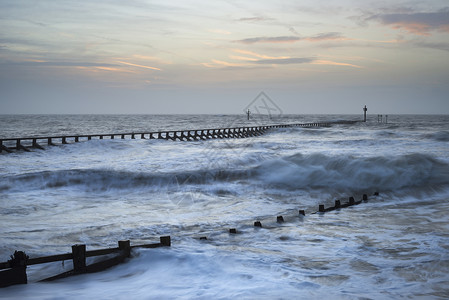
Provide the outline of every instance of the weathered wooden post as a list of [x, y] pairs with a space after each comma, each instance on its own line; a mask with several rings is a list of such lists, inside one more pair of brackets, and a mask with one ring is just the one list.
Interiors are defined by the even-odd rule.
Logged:
[[72, 256], [74, 271], [76, 273], [84, 273], [86, 270], [86, 245], [84, 244], [77, 244], [72, 246]]
[[22, 149], [21, 150], [27, 151], [25, 152], [30, 152], [30, 150], [29, 149], [25, 147], [20, 143], [21, 141], [22, 140], [18, 139], [16, 141], [16, 149], [18, 150]]
[[131, 255], [131, 248], [129, 239], [124, 241], [118, 241], [118, 247], [122, 252], [125, 257], [130, 257]]
[[254, 224], [255, 227], [262, 227], [262, 225], [260, 221], [255, 221]]
[[0, 287], [5, 287], [16, 284], [27, 284], [27, 276], [26, 271], [28, 256], [22, 251], [15, 251], [14, 255], [8, 261], [10, 269], [4, 271], [0, 271]]
[[336, 209], [341, 207], [341, 204], [340, 200], [335, 200], [335, 207]]
[[325, 210], [324, 205], [320, 204], [319, 207], [319, 212], [325, 212]]
[[305, 210], [299, 210], [299, 215], [305, 216]]
[[368, 198], [367, 194], [363, 194], [362, 199], [362, 200], [367, 201], [368, 199]]
[[284, 223], [284, 219], [283, 216], [277, 216], [277, 223]]
[[352, 197], [349, 197], [349, 205], [354, 205], [355, 203], [354, 197], [350, 196]]
[[160, 239], [160, 244], [164, 246], [170, 247], [171, 245], [171, 237], [169, 236], [161, 236]]
[[37, 148], [43, 150], [45, 149], [37, 143], [37, 139], [35, 138], [34, 138], [32, 143], [32, 147]]

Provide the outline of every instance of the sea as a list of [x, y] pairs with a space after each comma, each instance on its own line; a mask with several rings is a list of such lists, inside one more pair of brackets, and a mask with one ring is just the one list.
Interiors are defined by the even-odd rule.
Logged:
[[[245, 138], [212, 139], [193, 141], [178, 141], [151, 139], [94, 139], [49, 146], [42, 142], [43, 150], [0, 152], [0, 262], [7, 261], [15, 250], [24, 251], [31, 258], [71, 252], [71, 245], [85, 244], [88, 250], [116, 247], [119, 240], [130, 240], [131, 245], [157, 243], [160, 236], [171, 236], [171, 246], [152, 249], [134, 248], [131, 257], [121, 264], [101, 272], [75, 276], [49, 282], [39, 280], [70, 270], [72, 261], [27, 266], [28, 283], [0, 289], [0, 299], [324, 299], [449, 299], [449, 115], [388, 115], [388, 120], [369, 114], [366, 122], [307, 128], [297, 127], [270, 129], [263, 135]], [[100, 134], [220, 128], [364, 119], [362, 115], [252, 115], [249, 120], [243, 115], [0, 115], [0, 138], [86, 134]], [[364, 193], [369, 198], [358, 205], [317, 214], [319, 205], [333, 206], [335, 200], [361, 199]], [[283, 216], [284, 223], [277, 223], [277, 216]], [[260, 221], [263, 227], [254, 227], [255, 221]], [[237, 234], [228, 232], [235, 227]]]

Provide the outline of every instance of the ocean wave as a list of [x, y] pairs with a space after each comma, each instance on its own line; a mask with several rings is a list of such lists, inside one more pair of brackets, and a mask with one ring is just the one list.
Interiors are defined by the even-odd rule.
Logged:
[[206, 191], [223, 190], [232, 193], [226, 189], [227, 184], [232, 185], [248, 185], [287, 190], [297, 190], [326, 189], [338, 191], [363, 191], [371, 189], [377, 189], [383, 191], [419, 187], [436, 187], [449, 184], [449, 165], [426, 154], [413, 154], [389, 157], [359, 157], [347, 155], [331, 156], [320, 154], [305, 155], [298, 153], [290, 156], [265, 160], [254, 165], [244, 166], [235, 162], [227, 164], [220, 168], [212, 169], [201, 169], [185, 171], [161, 172], [135, 172], [104, 169], [78, 169], [36, 172], [7, 177], [1, 187], [0, 191], [14, 192], [15, 191], [72, 188], [79, 190], [99, 192], [106, 192], [112, 190], [122, 190], [126, 192], [147, 190], [168, 191], [173, 190], [182, 191], [185, 186], [193, 186]]
[[424, 138], [430, 139], [441, 142], [448, 142], [449, 140], [449, 132], [447, 131], [439, 131], [434, 133], [426, 134], [425, 133]]
[[435, 187], [449, 184], [449, 165], [425, 154], [413, 154], [389, 157], [356, 157], [347, 155], [343, 156], [328, 156], [320, 154], [303, 155], [299, 153], [292, 156], [265, 162], [258, 167], [258, 175], [265, 183], [290, 189], [311, 189], [318, 188], [342, 190], [362, 191], [368, 189], [391, 190], [418, 187]]

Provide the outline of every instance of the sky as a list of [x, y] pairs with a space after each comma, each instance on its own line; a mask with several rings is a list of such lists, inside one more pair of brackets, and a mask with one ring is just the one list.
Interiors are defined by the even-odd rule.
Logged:
[[347, 0], [245, 1], [223, 0], [212, 1], [176, 0], [169, 1], [147, 0], [0, 0], [0, 114], [121, 114], [125, 113], [156, 114], [184, 113], [219, 114], [241, 113], [263, 92], [283, 113], [306, 114], [314, 113], [335, 114], [358, 114], [366, 104], [371, 114], [449, 114], [449, 4], [448, 0], [407, 1], [397, 0], [383, 1]]

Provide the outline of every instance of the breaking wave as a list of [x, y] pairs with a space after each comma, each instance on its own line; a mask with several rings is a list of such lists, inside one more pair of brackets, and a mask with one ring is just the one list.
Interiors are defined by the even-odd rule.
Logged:
[[394, 190], [398, 189], [429, 186], [433, 187], [449, 184], [449, 165], [425, 154], [413, 154], [389, 157], [366, 157], [342, 156], [334, 157], [321, 154], [314, 154], [308, 155], [296, 154], [288, 157], [264, 163], [258, 167], [260, 177], [268, 183], [293, 189], [326, 188], [341, 190], [343, 189], [356, 191], [370, 189]]
[[236, 166], [219, 169], [202, 169], [190, 171], [165, 172], [132, 172], [102, 169], [80, 169], [37, 172], [8, 177], [2, 184], [0, 190], [9, 192], [38, 189], [59, 188], [72, 188], [79, 190], [102, 192], [113, 190], [156, 190], [178, 188], [187, 185], [201, 185], [213, 183], [230, 184], [244, 184], [248, 182], [266, 187], [291, 190], [302, 189], [306, 190], [319, 188], [324, 189], [360, 191], [368, 189], [392, 190], [419, 187], [437, 187], [449, 184], [449, 165], [426, 154], [415, 154], [387, 157], [359, 157], [347, 155], [337, 156], [329, 156], [322, 154], [315, 154], [305, 155], [298, 153], [293, 155], [264, 161], [255, 166], [247, 167]]

